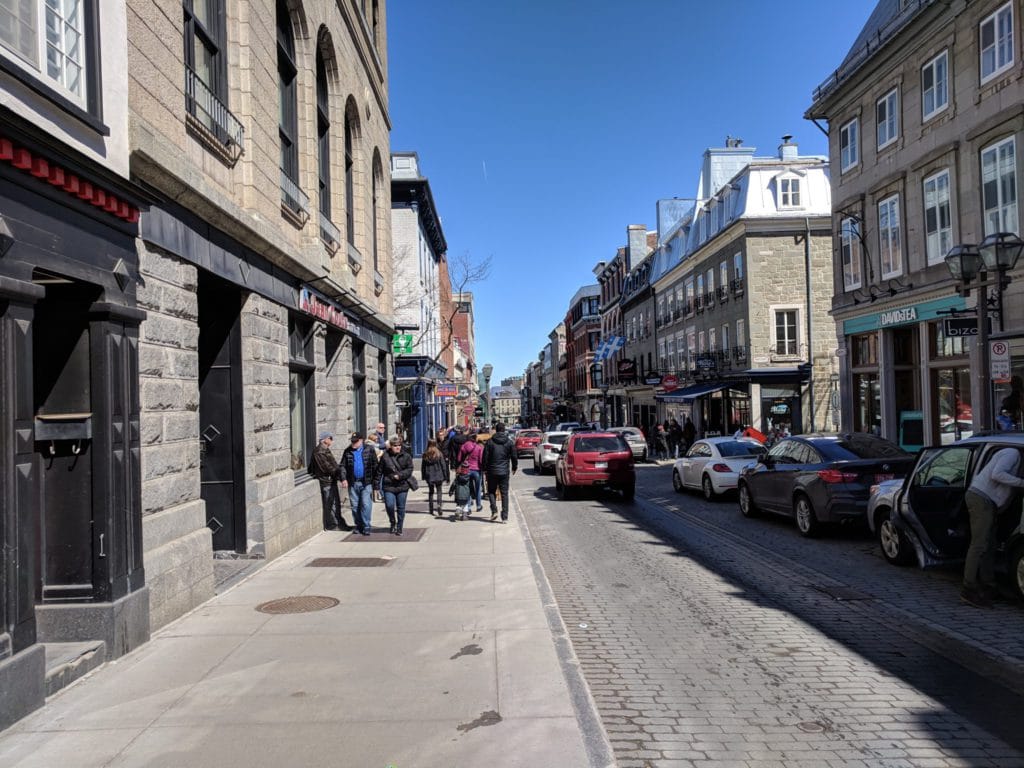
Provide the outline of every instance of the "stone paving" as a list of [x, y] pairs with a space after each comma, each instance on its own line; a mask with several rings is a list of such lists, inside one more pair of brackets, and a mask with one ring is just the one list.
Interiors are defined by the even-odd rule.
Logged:
[[[942, 620], [943, 609], [962, 612], [948, 579], [894, 568], [863, 553], [865, 539], [798, 543], [804, 549], [824, 542], [821, 553], [845, 577], [847, 568], [861, 568], [872, 586], [873, 600], [840, 602], [809, 586], [847, 583], [790, 558], [791, 525], [741, 519], [734, 503], [712, 504], [672, 493], [667, 469], [643, 468], [639, 493], [659, 500], [627, 504], [610, 498], [557, 502], [551, 479], [527, 475], [516, 490], [575, 650], [622, 768], [829, 766], [912, 768], [1024, 765], [1024, 730], [1018, 725], [1024, 702], [1019, 692], [977, 672], [1013, 669], [1015, 648], [1007, 635], [989, 657], [1003, 661], [995, 670], [975, 670], [949, 661], [972, 642], [972, 615], [962, 616], [963, 640], [951, 653], [922, 643], [921, 624], [895, 622], [903, 603], [886, 604], [890, 591], [915, 583], [925, 595], [922, 619]], [[1011, 625], [1023, 615], [1004, 608], [998, 620]], [[749, 542], [728, 532], [746, 528]]]

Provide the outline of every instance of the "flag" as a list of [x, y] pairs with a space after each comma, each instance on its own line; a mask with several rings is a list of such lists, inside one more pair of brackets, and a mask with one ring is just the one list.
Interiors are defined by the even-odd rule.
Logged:
[[595, 361], [602, 361], [608, 359], [624, 346], [625, 338], [620, 336], [610, 335], [599, 342], [595, 351], [594, 358]]

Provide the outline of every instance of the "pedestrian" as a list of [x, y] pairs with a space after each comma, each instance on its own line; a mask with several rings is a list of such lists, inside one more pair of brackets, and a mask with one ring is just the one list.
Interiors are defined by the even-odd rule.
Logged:
[[459, 455], [459, 465], [465, 465], [469, 472], [471, 483], [472, 494], [475, 501], [477, 512], [482, 512], [483, 508], [482, 499], [482, 486], [481, 464], [483, 453], [483, 445], [476, 440], [474, 436], [470, 436], [462, 446]]
[[690, 417], [687, 417], [682, 429], [683, 435], [683, 439], [686, 445], [686, 449], [693, 445], [696, 438], [696, 429]]
[[655, 453], [658, 458], [663, 459], [668, 458], [668, 445], [667, 434], [663, 425], [658, 423], [655, 433]]
[[990, 607], [994, 590], [993, 561], [995, 546], [996, 515], [1010, 507], [1016, 497], [1015, 489], [1024, 488], [1024, 479], [1020, 474], [1021, 456], [1016, 448], [1007, 447], [997, 451], [974, 477], [965, 495], [965, 499], [969, 515], [971, 536], [965, 562], [961, 600], [976, 607]]
[[503, 422], [497, 422], [493, 436], [487, 442], [483, 449], [482, 466], [486, 476], [487, 492], [491, 515], [490, 520], [494, 523], [498, 518], [498, 510], [496, 502], [496, 490], [501, 492], [501, 523], [507, 523], [509, 511], [509, 477], [517, 472], [518, 464], [514, 442], [509, 437]]
[[672, 451], [672, 458], [678, 458], [682, 453], [683, 431], [681, 426], [675, 418], [670, 418], [668, 433], [670, 447]]
[[[436, 440], [430, 440], [422, 457], [421, 476], [428, 489], [428, 511], [439, 518], [443, 516], [442, 509], [442, 484], [450, 482], [450, 472], [447, 460], [440, 449]], [[437, 499], [435, 510], [435, 494]], [[438, 435], [444, 434], [443, 429]]]
[[318, 444], [313, 450], [307, 472], [319, 480], [323, 513], [324, 530], [351, 530], [351, 526], [345, 521], [341, 511], [341, 502], [338, 484], [340, 477], [339, 466], [332, 452], [333, 434], [325, 431], [319, 435]]
[[414, 470], [412, 455], [404, 449], [401, 435], [393, 435], [388, 442], [388, 448], [378, 464], [377, 472], [391, 528], [390, 533], [399, 536], [403, 535], [403, 527], [407, 495], [410, 488], [409, 480]]
[[458, 468], [461, 462], [460, 455], [462, 447], [467, 440], [467, 436], [465, 427], [461, 425], [455, 428], [455, 432], [453, 436], [449, 438], [446, 448], [446, 454], [449, 461], [450, 470], [454, 471]]
[[386, 425], [382, 422], [378, 422], [372, 437], [375, 448], [379, 451], [384, 451], [387, 446]]
[[450, 483], [449, 495], [453, 496], [456, 506], [456, 511], [452, 521], [465, 520], [470, 510], [473, 501], [472, 490], [472, 483], [468, 468], [463, 466], [457, 469], [454, 481]]
[[370, 535], [371, 531], [373, 493], [373, 483], [377, 470], [378, 461], [376, 452], [372, 445], [366, 442], [360, 433], [354, 431], [350, 438], [350, 445], [344, 452], [342, 458], [343, 485], [347, 485], [350, 504], [356, 529], [361, 535]]

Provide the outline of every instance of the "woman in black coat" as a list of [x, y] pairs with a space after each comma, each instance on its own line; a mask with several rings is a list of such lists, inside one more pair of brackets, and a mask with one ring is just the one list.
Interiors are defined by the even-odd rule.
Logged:
[[409, 488], [409, 480], [414, 470], [412, 456], [404, 450], [401, 437], [393, 435], [388, 442], [387, 448], [378, 463], [375, 487], [380, 487], [384, 497], [385, 506], [391, 526], [390, 532], [398, 536], [402, 535], [407, 495]]
[[[442, 518], [442, 485], [450, 481], [450, 472], [447, 459], [435, 440], [430, 440], [422, 458], [421, 476], [428, 489], [428, 508], [431, 514]], [[435, 506], [435, 494], [436, 496], [436, 509]]]

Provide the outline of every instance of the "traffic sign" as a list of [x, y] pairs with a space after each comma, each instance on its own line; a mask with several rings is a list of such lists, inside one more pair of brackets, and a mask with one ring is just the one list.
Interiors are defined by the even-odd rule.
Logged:
[[993, 383], [1006, 383], [1011, 381], [1011, 363], [1008, 343], [1000, 340], [990, 342], [990, 375]]
[[668, 374], [663, 377], [661, 382], [663, 389], [667, 392], [671, 392], [678, 388], [679, 382], [678, 378], [674, 375]]
[[413, 334], [394, 334], [392, 341], [392, 350], [394, 355], [407, 354], [412, 354], [413, 350]]
[[473, 415], [476, 406], [471, 405], [467, 405], [463, 407], [462, 411], [464, 415], [469, 416]]

